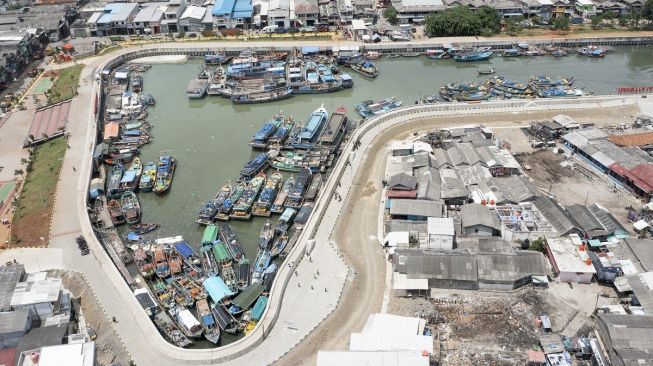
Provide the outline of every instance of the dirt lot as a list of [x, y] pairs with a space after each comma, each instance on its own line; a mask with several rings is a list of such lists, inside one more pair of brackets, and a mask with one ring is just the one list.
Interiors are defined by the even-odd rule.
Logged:
[[459, 290], [439, 290], [435, 299], [416, 299], [392, 297], [388, 311], [395, 315], [424, 317], [427, 321], [427, 327], [432, 330], [434, 337], [434, 357], [442, 365], [508, 365], [525, 364], [527, 351], [538, 347], [541, 330], [536, 324], [536, 319], [541, 315], [548, 315], [551, 320], [554, 332], [560, 332], [574, 317], [579, 311], [550, 295], [548, 290], [526, 288], [514, 293], [465, 291]]
[[117, 365], [126, 366], [130, 365], [130, 358], [125, 348], [114, 331], [108, 318], [97, 302], [86, 280], [80, 275], [76, 273], [61, 271], [52, 271], [51, 275], [62, 278], [64, 287], [73, 294], [73, 297], [81, 297], [81, 302], [82, 312], [87, 325], [95, 331], [97, 335], [96, 342], [96, 365]]

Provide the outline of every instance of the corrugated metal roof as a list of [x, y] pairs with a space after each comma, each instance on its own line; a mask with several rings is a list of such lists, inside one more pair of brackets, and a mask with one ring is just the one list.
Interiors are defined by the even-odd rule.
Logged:
[[24, 265], [20, 264], [13, 264], [11, 265], [0, 266], [0, 311], [7, 311], [11, 309], [10, 302], [17, 283], [21, 280], [25, 274]]
[[6, 335], [10, 333], [21, 332], [26, 332], [31, 326], [31, 320], [29, 314], [31, 310], [25, 309], [22, 309], [14, 311], [8, 312], [4, 312], [0, 313], [0, 337]]
[[258, 298], [265, 289], [262, 283], [257, 282], [253, 282], [240, 294], [231, 302], [242, 309], [246, 309], [250, 307], [254, 301]]
[[461, 206], [460, 216], [462, 220], [463, 227], [470, 227], [480, 225], [495, 229], [496, 230], [500, 230], [500, 224], [498, 216], [495, 211], [491, 210], [486, 206], [480, 204], [474, 203], [472, 204], [468, 204]]
[[575, 223], [558, 203], [551, 198], [542, 195], [533, 202], [536, 207], [553, 227], [559, 235], [565, 235], [573, 231], [577, 228]]
[[436, 217], [442, 217], [443, 213], [443, 203], [435, 201], [404, 199], [396, 199], [391, 201], [390, 206], [390, 214], [394, 216], [413, 216]]

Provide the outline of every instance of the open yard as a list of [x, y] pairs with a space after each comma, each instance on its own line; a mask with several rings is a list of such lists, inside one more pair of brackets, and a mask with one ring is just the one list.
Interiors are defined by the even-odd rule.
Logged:
[[79, 84], [80, 75], [84, 65], [80, 64], [66, 68], [60, 70], [50, 90], [48, 101], [49, 104], [54, 104], [64, 100], [70, 99], [74, 97], [77, 88]]
[[13, 220], [11, 236], [13, 246], [26, 246], [30, 247], [41, 246], [47, 242], [57, 183], [61, 168], [67, 141], [63, 138], [57, 138], [37, 147], [34, 152], [31, 170], [27, 174], [24, 184], [19, 196], [17, 208]]

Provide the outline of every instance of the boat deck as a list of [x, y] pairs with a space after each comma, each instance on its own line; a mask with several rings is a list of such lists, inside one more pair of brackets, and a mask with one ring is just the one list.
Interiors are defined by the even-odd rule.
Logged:
[[319, 138], [319, 142], [323, 144], [332, 144], [337, 141], [341, 134], [345, 130], [347, 118], [345, 114], [340, 113], [336, 112], [331, 115], [321, 134]]

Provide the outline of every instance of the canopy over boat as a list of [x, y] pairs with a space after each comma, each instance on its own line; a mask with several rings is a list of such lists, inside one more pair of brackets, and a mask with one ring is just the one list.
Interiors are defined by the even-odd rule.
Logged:
[[219, 230], [217, 226], [215, 225], [209, 225], [205, 228], [202, 239], [202, 243], [212, 242], [216, 240]]
[[212, 276], [203, 281], [203, 285], [206, 290], [213, 301], [217, 303], [226, 297], [234, 295], [234, 294], [225, 283], [221, 277], [216, 276]]
[[136, 177], [136, 172], [132, 170], [128, 170], [124, 172], [124, 173], [121, 180], [121, 183], [130, 183], [134, 181]]
[[265, 289], [264, 285], [258, 282], [253, 282], [240, 294], [233, 300], [233, 304], [237, 306], [242, 309], [246, 309], [250, 307], [256, 298], [260, 296]]
[[232, 258], [229, 252], [224, 243], [220, 242], [216, 242], [212, 249], [215, 259], [220, 262], [231, 260]]
[[256, 321], [260, 320], [266, 307], [268, 300], [269, 299], [265, 296], [260, 296], [254, 306], [251, 312], [251, 319], [255, 321]]
[[193, 250], [190, 246], [184, 242], [180, 242], [180, 243], [175, 244], [175, 248], [180, 255], [187, 259], [196, 253]]

